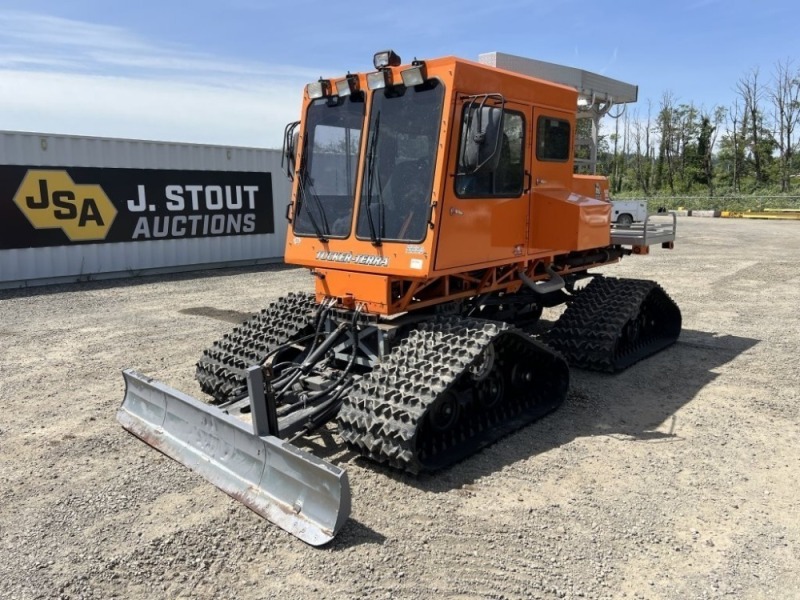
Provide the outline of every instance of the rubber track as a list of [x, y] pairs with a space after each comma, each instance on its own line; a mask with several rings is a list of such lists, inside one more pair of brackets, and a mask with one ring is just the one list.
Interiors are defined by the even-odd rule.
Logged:
[[[606, 372], [617, 372], [669, 346], [677, 340], [681, 327], [681, 316], [679, 308], [656, 282], [644, 280], [595, 277], [570, 303], [564, 313], [545, 336], [545, 341], [565, 356], [571, 366]], [[625, 328], [629, 321], [638, 317], [643, 309], [646, 316], [641, 320], [647, 323], [638, 339], [630, 343], [625, 336]]]
[[[357, 382], [349, 393], [338, 415], [339, 432], [350, 448], [373, 460], [413, 473], [436, 470], [462, 459], [556, 408], [566, 396], [569, 375], [566, 363], [560, 356], [520, 331], [498, 322], [450, 316], [437, 318], [420, 324], [371, 372]], [[516, 361], [529, 362], [532, 381], [525, 380], [523, 391], [505, 380], [506, 399], [486, 411], [474, 400], [462, 406], [461, 417], [453, 430], [435, 434], [427, 423], [426, 415], [438, 398], [449, 392], [470, 396], [476, 385], [469, 375], [469, 368], [479, 362], [479, 356], [490, 343], [495, 345], [497, 370], [511, 371]]]
[[261, 361], [273, 349], [293, 339], [310, 332], [313, 324], [316, 305], [314, 295], [309, 293], [292, 293], [280, 298], [257, 314], [242, 323], [204, 352], [196, 365], [195, 377], [204, 392], [214, 397], [217, 402], [223, 402], [246, 386], [245, 373], [247, 368]]

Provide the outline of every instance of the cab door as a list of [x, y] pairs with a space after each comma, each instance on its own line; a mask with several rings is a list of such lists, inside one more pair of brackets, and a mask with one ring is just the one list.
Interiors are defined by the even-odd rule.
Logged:
[[532, 164], [533, 189], [542, 191], [570, 189], [573, 175], [573, 164], [574, 114], [546, 108], [535, 107], [533, 113], [534, 120], [532, 128], [534, 134]]
[[[531, 198], [531, 209], [528, 236], [531, 243], [527, 250], [527, 254], [538, 254], [548, 249], [565, 250], [572, 249], [567, 241], [575, 238], [575, 230], [581, 225], [569, 211], [564, 212], [564, 203], [569, 203], [573, 177], [574, 114], [554, 109], [537, 106], [533, 108], [531, 174], [532, 183]], [[541, 248], [543, 241], [548, 242]]]
[[448, 159], [448, 175], [445, 190], [434, 266], [435, 270], [477, 266], [487, 263], [522, 256], [527, 244], [530, 193], [530, 176], [527, 171], [530, 149], [532, 110], [530, 106], [506, 101], [502, 118], [502, 135], [499, 142], [500, 160], [493, 170], [476, 174], [459, 174], [460, 154], [462, 150], [462, 124], [465, 117], [465, 106], [457, 107], [450, 142], [450, 155]]

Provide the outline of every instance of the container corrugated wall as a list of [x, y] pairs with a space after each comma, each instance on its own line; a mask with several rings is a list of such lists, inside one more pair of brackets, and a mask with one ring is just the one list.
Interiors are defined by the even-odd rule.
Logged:
[[[207, 266], [279, 261], [283, 257], [286, 229], [283, 213], [290, 194], [290, 183], [280, 170], [281, 152], [277, 150], [44, 134], [12, 132], [0, 132], [0, 165], [17, 165], [47, 167], [75, 167], [271, 173], [274, 234], [230, 235], [98, 244], [90, 243], [71, 245], [7, 249], [0, 250], [0, 287], [26, 286], [55, 281], [89, 279], [100, 276], [136, 275], [155, 270], [161, 271], [182, 270]], [[0, 202], [10, 202], [10, 198], [2, 197]]]

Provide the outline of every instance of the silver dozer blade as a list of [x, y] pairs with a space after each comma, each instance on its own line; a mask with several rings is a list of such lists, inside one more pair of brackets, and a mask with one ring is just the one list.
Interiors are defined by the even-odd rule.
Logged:
[[126, 394], [116, 417], [124, 428], [161, 452], [203, 476], [210, 482], [266, 519], [311, 545], [318, 546], [331, 541], [347, 520], [351, 507], [349, 482], [345, 471], [276, 437], [255, 435], [246, 423], [179, 391], [132, 370], [123, 371], [126, 384]]

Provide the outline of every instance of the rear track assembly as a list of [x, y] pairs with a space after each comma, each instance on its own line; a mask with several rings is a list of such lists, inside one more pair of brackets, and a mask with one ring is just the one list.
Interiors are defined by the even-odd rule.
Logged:
[[620, 371], [674, 343], [677, 339], [681, 328], [681, 313], [677, 306], [656, 282], [644, 280], [595, 277], [584, 289], [578, 292], [563, 314], [546, 336], [547, 343], [564, 354], [571, 366], [607, 372]]

